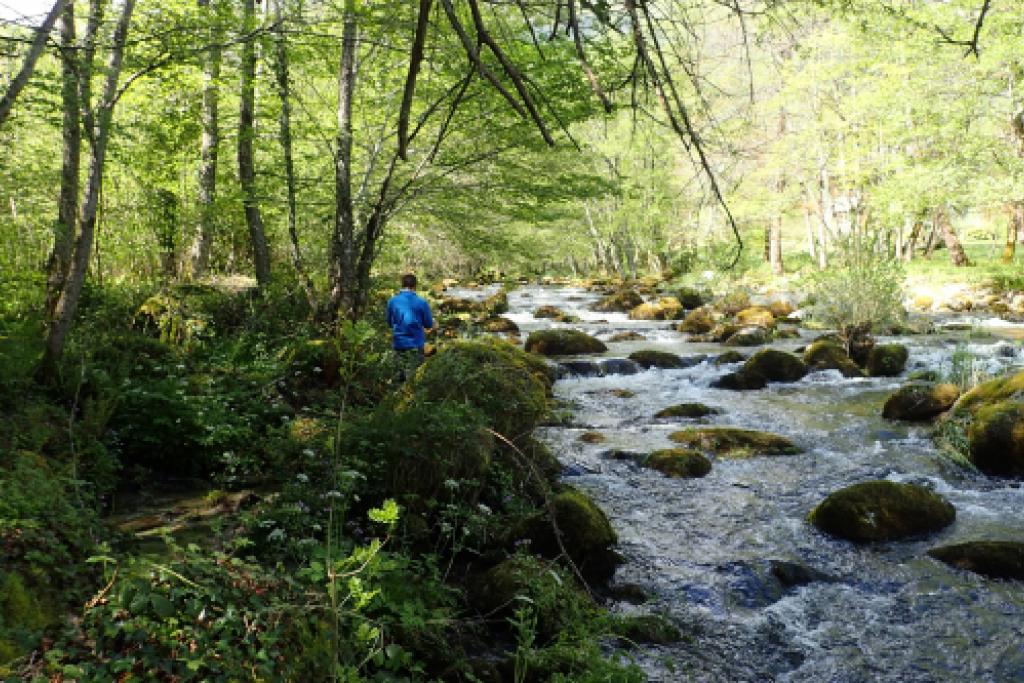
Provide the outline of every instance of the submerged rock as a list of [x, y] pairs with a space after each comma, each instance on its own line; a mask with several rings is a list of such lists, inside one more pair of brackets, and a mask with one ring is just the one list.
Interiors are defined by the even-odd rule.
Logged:
[[838, 370], [847, 378], [863, 377], [864, 373], [849, 356], [841, 344], [828, 340], [818, 340], [810, 344], [803, 352], [803, 360], [811, 370], [822, 370], [833, 369]]
[[605, 359], [600, 361], [601, 370], [604, 375], [629, 375], [636, 374], [641, 371], [641, 366], [636, 362], [629, 359], [614, 358], [612, 359]]
[[577, 330], [567, 329], [550, 329], [535, 331], [529, 334], [526, 344], [526, 351], [548, 356], [569, 355], [592, 353], [600, 353], [608, 350], [605, 344], [593, 337]]
[[699, 418], [714, 414], [720, 414], [722, 411], [716, 408], [712, 408], [702, 403], [693, 402], [674, 405], [663, 409], [654, 415], [655, 418], [673, 418], [677, 417], [690, 418]]
[[592, 306], [591, 310], [599, 312], [620, 312], [627, 313], [643, 303], [643, 299], [635, 290], [629, 289], [624, 289], [606, 296]]
[[883, 407], [883, 417], [887, 419], [911, 421], [927, 421], [950, 409], [954, 404], [960, 393], [959, 388], [953, 384], [933, 384], [920, 382], [904, 385], [888, 398]]
[[1010, 579], [1024, 581], [1024, 543], [1009, 541], [975, 541], [934, 548], [928, 551], [928, 555], [952, 566], [992, 578]]
[[887, 376], [898, 376], [903, 370], [909, 355], [907, 348], [901, 344], [885, 344], [883, 345], [875, 345], [868, 354], [865, 366], [868, 374], [873, 377]]
[[674, 369], [690, 367], [692, 364], [687, 364], [682, 357], [674, 353], [649, 349], [645, 349], [631, 353], [628, 358], [646, 369], [653, 367], [667, 369]]
[[654, 451], [644, 460], [643, 465], [648, 468], [659, 471], [670, 477], [679, 478], [688, 478], [703, 477], [711, 471], [711, 462], [701, 453], [691, 450], [680, 448], [671, 448]]
[[558, 363], [558, 374], [560, 378], [568, 376], [585, 377], [598, 377], [604, 375], [601, 365], [595, 361], [583, 360], [571, 360]]
[[832, 493], [809, 514], [808, 519], [814, 526], [831, 535], [860, 543], [895, 540], [937, 531], [951, 524], [956, 518], [955, 508], [941, 496], [919, 485], [880, 480], [859, 483]]
[[738, 391], [764, 389], [768, 383], [768, 379], [756, 372], [749, 372], [742, 369], [741, 370], [723, 375], [711, 383], [710, 387], [715, 388]]
[[600, 432], [594, 431], [588, 431], [580, 434], [579, 440], [585, 443], [592, 444], [597, 444], [607, 442], [607, 437]]
[[770, 572], [784, 588], [792, 588], [820, 582], [829, 583], [836, 582], [835, 578], [830, 575], [815, 569], [798, 563], [781, 560], [770, 560]]
[[743, 458], [766, 455], [788, 455], [801, 453], [802, 449], [785, 437], [767, 432], [729, 427], [707, 427], [703, 428], [692, 428], [674, 432], [668, 438], [688, 449], [704, 452], [709, 452], [719, 457], [728, 458]]

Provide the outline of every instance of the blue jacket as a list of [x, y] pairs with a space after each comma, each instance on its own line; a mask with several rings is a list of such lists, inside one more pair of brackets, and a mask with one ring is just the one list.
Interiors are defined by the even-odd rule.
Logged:
[[387, 306], [387, 323], [391, 327], [393, 335], [393, 346], [394, 350], [422, 349], [425, 344], [425, 328], [432, 328], [434, 323], [428, 303], [411, 290], [404, 289], [389, 300]]

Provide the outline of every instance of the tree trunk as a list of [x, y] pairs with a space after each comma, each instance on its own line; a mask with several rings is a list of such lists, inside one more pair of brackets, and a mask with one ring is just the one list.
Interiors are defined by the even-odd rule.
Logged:
[[970, 265], [961, 244], [951, 225], [947, 211], [944, 207], [937, 210], [935, 214], [935, 220], [940, 231], [946, 247], [950, 255], [951, 261], [954, 266], [959, 267]]
[[[255, 39], [251, 35], [242, 43], [240, 67], [240, 106], [237, 156], [245, 217], [249, 232], [256, 278], [260, 289], [266, 288], [270, 281], [270, 260], [263, 222], [256, 195], [253, 145], [255, 136], [255, 78], [256, 62]], [[255, 26], [255, 0], [243, 0], [244, 31], [251, 32]]]
[[13, 78], [7, 91], [0, 100], [0, 128], [4, 124], [10, 113], [16, 99], [31, 77], [38, 59], [46, 45], [49, 35], [57, 21], [64, 14], [66, 6], [70, 4], [70, 0], [57, 0], [45, 18], [43, 23], [37, 30], [21, 68], [17, 75]]
[[326, 313], [329, 320], [335, 320], [340, 314], [351, 318], [355, 309], [355, 293], [357, 285], [355, 231], [355, 219], [352, 195], [352, 151], [353, 141], [352, 104], [356, 82], [355, 61], [357, 46], [357, 29], [354, 0], [345, 0], [341, 52], [338, 85], [338, 126], [335, 168], [335, 222], [329, 252], [329, 278], [330, 286], [329, 309]]
[[[209, 260], [215, 229], [216, 178], [218, 163], [219, 129], [219, 81], [221, 66], [220, 32], [215, 29], [209, 32], [210, 44], [203, 57], [203, 84], [202, 97], [200, 166], [198, 174], [198, 211], [199, 221], [197, 233], [191, 247], [189, 256], [191, 277], [198, 279], [205, 276], [209, 267]], [[199, 7], [209, 8], [212, 0], [199, 0]]]
[[73, 244], [77, 226], [81, 145], [79, 89], [79, 73], [74, 18], [74, 3], [69, 2], [62, 15], [60, 35], [61, 39], [62, 85], [61, 93], [63, 117], [62, 124], [62, 169], [57, 222], [55, 226], [53, 247], [47, 264], [46, 319], [51, 319], [58, 299], [64, 287], [71, 261]]
[[284, 18], [284, 0], [276, 0], [275, 57], [274, 66], [281, 106], [279, 121], [279, 138], [282, 149], [286, 182], [288, 232], [290, 241], [292, 262], [298, 277], [303, 286], [311, 311], [316, 315], [317, 305], [313, 284], [305, 269], [301, 253], [297, 231], [297, 213], [296, 184], [294, 168], [291, 126], [290, 85], [289, 65], [283, 24]]
[[783, 275], [782, 228], [782, 219], [780, 215], [776, 215], [771, 219], [768, 230], [769, 234], [769, 260], [773, 275], [778, 276]]
[[1018, 201], [1014, 201], [1009, 204], [1008, 209], [1007, 237], [1002, 257], [1002, 262], [1008, 264], [1014, 261], [1016, 244], [1021, 231], [1022, 226], [1024, 226], [1024, 202]]
[[920, 218], [913, 220], [913, 226], [903, 252], [903, 261], [910, 262], [913, 258], [916, 248], [916, 244], [923, 230], [923, 222]]
[[93, 151], [89, 166], [85, 197], [79, 218], [80, 228], [66, 284], [56, 304], [53, 319], [50, 324], [43, 357], [39, 370], [39, 377], [45, 381], [52, 381], [55, 377], [58, 364], [62, 356], [67, 336], [75, 315], [87, 272], [96, 225], [97, 214], [102, 185], [106, 150], [126, 39], [135, 0], [124, 0], [119, 20], [113, 36], [111, 52], [107, 67], [102, 99], [96, 113], [96, 129], [93, 135]]

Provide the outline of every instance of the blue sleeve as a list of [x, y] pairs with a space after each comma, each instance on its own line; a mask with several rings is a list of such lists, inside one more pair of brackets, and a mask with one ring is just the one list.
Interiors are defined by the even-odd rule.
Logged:
[[424, 328], [428, 329], [433, 328], [434, 324], [429, 304], [424, 300], [422, 302], [423, 324]]
[[394, 311], [393, 300], [389, 300], [387, 304], [386, 315], [386, 321], [389, 327], [393, 327], [394, 323], [393, 318]]

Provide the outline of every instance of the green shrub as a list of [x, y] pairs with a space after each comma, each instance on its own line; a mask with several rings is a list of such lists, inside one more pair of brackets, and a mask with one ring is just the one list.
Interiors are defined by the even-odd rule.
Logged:
[[881, 256], [864, 247], [859, 247], [851, 243], [840, 247], [833, 263], [826, 269], [812, 275], [809, 282], [809, 293], [815, 302], [812, 308], [814, 318], [837, 329], [845, 340], [849, 341], [861, 330], [869, 332], [886, 328], [900, 322], [906, 314], [902, 305], [904, 274], [901, 262], [885, 256]]

